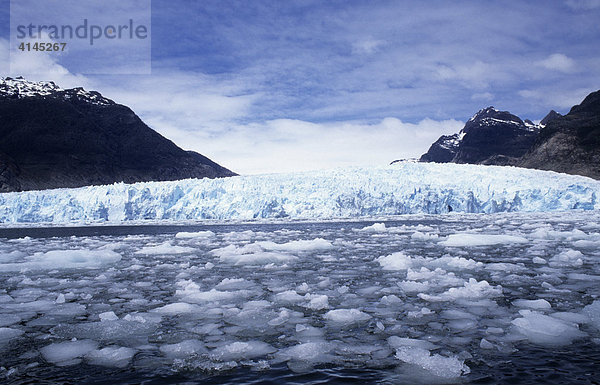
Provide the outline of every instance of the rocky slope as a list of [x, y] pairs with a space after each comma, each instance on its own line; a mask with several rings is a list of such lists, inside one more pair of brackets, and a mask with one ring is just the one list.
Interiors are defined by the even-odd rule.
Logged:
[[231, 176], [236, 174], [200, 154], [182, 149], [150, 128], [128, 107], [118, 104], [96, 92], [85, 91], [81, 88], [62, 89], [52, 82], [30, 82], [22, 78], [1, 78], [0, 86], [0, 192], [107, 184], [118, 182], [160, 181], [207, 177], [211, 178]]
[[587, 96], [581, 104], [573, 107], [567, 115], [563, 116], [553, 110], [536, 125], [528, 120], [523, 121], [518, 117], [506, 111], [499, 111], [492, 107], [482, 109], [469, 120], [458, 134], [440, 137], [419, 160], [423, 162], [488, 164], [486, 165], [508, 165], [540, 169], [587, 176], [600, 180], [600, 90]]
[[587, 176], [600, 180], [600, 91], [596, 91], [585, 98], [582, 103], [571, 108], [570, 112], [564, 116], [558, 116], [548, 122], [541, 130], [539, 136], [529, 152], [512, 164], [522, 167], [533, 168]]
[[429, 161], [441, 163], [449, 162], [460, 163], [505, 164], [511, 159], [520, 157], [528, 151], [535, 141], [540, 128], [529, 121], [525, 122], [518, 117], [506, 111], [500, 111], [491, 106], [479, 111], [469, 120], [458, 134], [440, 137], [420, 159], [422, 161]]

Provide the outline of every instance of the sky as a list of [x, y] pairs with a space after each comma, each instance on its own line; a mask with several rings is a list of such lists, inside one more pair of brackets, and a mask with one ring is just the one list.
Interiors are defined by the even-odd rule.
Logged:
[[[385, 165], [396, 159], [419, 157], [439, 135], [457, 133], [468, 119], [481, 108], [492, 106], [535, 121], [541, 119], [552, 109], [564, 114], [591, 92], [600, 88], [600, 0], [530, 1], [312, 1], [153, 0], [151, 11], [151, 74], [138, 75], [79, 73], [82, 57], [35, 55], [29, 60], [10, 63], [10, 73], [34, 80], [53, 80], [63, 88], [82, 86], [132, 108], [150, 126], [185, 149], [197, 151], [240, 174], [299, 171], [350, 166]], [[9, 74], [9, 0], [0, 0], [0, 74]], [[47, 1], [39, 0], [40, 12], [44, 12]]]

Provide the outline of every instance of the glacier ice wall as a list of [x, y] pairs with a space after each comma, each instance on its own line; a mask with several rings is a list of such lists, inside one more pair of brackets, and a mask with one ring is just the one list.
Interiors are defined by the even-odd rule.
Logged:
[[0, 194], [0, 223], [55, 223], [107, 221], [114, 222], [167, 219], [171, 220], [281, 218], [335, 218], [425, 213], [433, 214], [450, 212], [483, 213], [514, 211], [557, 211], [577, 209], [600, 210], [597, 198], [600, 193], [600, 182], [588, 178], [545, 171], [505, 167], [458, 164], [399, 163], [379, 168], [356, 168], [296, 173], [233, 177], [221, 179], [194, 179], [166, 182], [152, 182], [51, 190]]

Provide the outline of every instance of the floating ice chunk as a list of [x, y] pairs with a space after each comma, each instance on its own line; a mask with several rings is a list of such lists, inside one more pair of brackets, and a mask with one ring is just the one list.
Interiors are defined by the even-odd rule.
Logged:
[[392, 336], [387, 339], [388, 344], [395, 349], [402, 347], [414, 347], [429, 350], [436, 349], [437, 347], [436, 345], [428, 341], [420, 340], [419, 339], [405, 338], [396, 336]]
[[288, 303], [296, 303], [304, 301], [304, 296], [299, 295], [295, 290], [288, 290], [283, 292], [279, 293], [274, 296], [274, 300], [277, 302]]
[[215, 237], [215, 233], [211, 231], [199, 231], [197, 232], [180, 232], [176, 233], [175, 238], [181, 239], [185, 239], [196, 238], [205, 239]]
[[489, 263], [484, 266], [486, 270], [503, 272], [507, 273], [522, 272], [527, 270], [524, 266], [516, 264], [503, 262], [499, 262], [497, 263]]
[[55, 303], [60, 304], [62, 304], [66, 302], [65, 297], [63, 293], [61, 293], [57, 296], [57, 300], [56, 298]]
[[167, 241], [159, 245], [153, 246], [147, 246], [135, 252], [135, 254], [152, 255], [166, 255], [185, 254], [194, 252], [196, 249], [191, 247], [175, 246], [170, 242]]
[[424, 307], [420, 309], [422, 310], [414, 311], [409, 311], [406, 315], [410, 318], [420, 318], [426, 315], [429, 315], [435, 313], [426, 307]]
[[433, 268], [441, 267], [450, 270], [457, 270], [474, 269], [478, 268], [483, 267], [483, 263], [476, 261], [472, 259], [468, 259], [461, 257], [453, 257], [449, 255], [445, 255], [439, 258], [429, 259], [425, 260], [428, 267]]
[[512, 322], [518, 332], [523, 335], [532, 342], [540, 345], [555, 346], [566, 345], [570, 344], [573, 340], [586, 336], [586, 334], [580, 331], [576, 324], [565, 322], [555, 318], [532, 311], [522, 310], [521, 312], [522, 318], [515, 318]]
[[196, 305], [183, 302], [176, 302], [178, 303], [173, 303], [165, 305], [161, 307], [153, 309], [150, 311], [166, 314], [175, 315], [180, 314], [201, 312], [202, 308]]
[[225, 247], [212, 250], [211, 253], [219, 257], [222, 262], [230, 263], [234, 263], [235, 265], [254, 264], [284, 263], [299, 259], [292, 255], [269, 251], [265, 251], [259, 244], [254, 243], [240, 247], [233, 245], [229, 245]]
[[331, 310], [324, 314], [323, 318], [335, 324], [346, 325], [350, 325], [366, 321], [372, 318], [369, 314], [363, 312], [357, 309], [338, 309], [334, 310]]
[[423, 292], [428, 290], [430, 286], [429, 282], [406, 281], [405, 281], [398, 283], [398, 285], [405, 293]]
[[107, 311], [109, 312], [104, 312], [100, 314], [99, 315], [100, 320], [103, 321], [112, 321], [117, 320], [120, 318], [112, 311]]
[[580, 240], [573, 242], [572, 245], [579, 248], [590, 249], [596, 249], [600, 248], [600, 241]]
[[312, 364], [332, 362], [334, 356], [330, 354], [335, 347], [334, 343], [322, 342], [306, 342], [280, 350], [277, 355], [284, 361], [294, 360], [295, 361], [302, 361]]
[[538, 257], [534, 257], [532, 260], [533, 263], [538, 264], [547, 264], [547, 261], [545, 259]]
[[497, 297], [502, 295], [502, 287], [500, 286], [492, 287], [486, 280], [478, 281], [471, 277], [468, 282], [465, 282], [463, 287], [456, 288], [454, 287], [439, 295], [431, 295], [423, 293], [419, 293], [418, 296], [424, 300], [433, 302], [446, 301], [453, 301], [459, 299], [466, 299], [471, 300], [476, 299]]
[[412, 266], [412, 258], [402, 252], [398, 252], [377, 258], [377, 260], [384, 270], [406, 270]]
[[279, 326], [284, 324], [288, 322], [290, 318], [290, 313], [291, 312], [286, 309], [282, 309], [279, 313], [277, 317], [272, 319], [267, 322], [269, 326]]
[[102, 349], [92, 351], [87, 354], [86, 358], [90, 364], [108, 367], [123, 368], [127, 366], [137, 351], [131, 348], [110, 346]]
[[402, 303], [402, 300], [397, 296], [393, 294], [389, 294], [391, 295], [386, 295], [381, 298], [380, 303], [383, 305], [388, 306], [397, 305]]
[[490, 246], [502, 244], [519, 243], [527, 243], [528, 239], [518, 236], [506, 235], [469, 233], [450, 234], [446, 240], [440, 242], [439, 244], [444, 246], [459, 247], [482, 246]]
[[182, 359], [194, 354], [203, 354], [208, 352], [205, 346], [201, 341], [194, 339], [190, 339], [174, 344], [168, 344], [160, 346], [160, 351], [166, 356], [170, 358], [178, 358]]
[[496, 334], [494, 335], [502, 334], [504, 333], [504, 329], [496, 327], [489, 327], [486, 329], [486, 333], [491, 334]]
[[0, 344], [3, 344], [17, 337], [25, 333], [22, 330], [10, 328], [0, 327]]
[[564, 232], [552, 230], [553, 229], [549, 226], [537, 229], [530, 234], [531, 237], [541, 239], [562, 239], [571, 240], [584, 239], [588, 237], [586, 233], [578, 229], [575, 229], [571, 231], [564, 231]]
[[251, 239], [257, 234], [251, 230], [244, 230], [246, 231], [236, 232], [231, 232], [223, 234], [224, 241], [225, 240], [230, 242], [237, 241], [249, 240]]
[[494, 345], [490, 342], [484, 338], [482, 338], [480, 342], [480, 348], [485, 349], [493, 349], [494, 347]]
[[472, 319], [477, 318], [473, 314], [463, 311], [456, 309], [448, 309], [441, 312], [440, 316], [446, 319], [454, 319], [452, 320], [461, 319]]
[[555, 256], [550, 259], [550, 266], [579, 266], [583, 265], [583, 255], [580, 251], [576, 250], [568, 249]]
[[15, 314], [3, 314], [0, 318], [0, 327], [3, 327], [12, 325], [21, 321], [22, 319], [21, 317]]
[[49, 270], [58, 269], [81, 268], [94, 269], [106, 264], [110, 264], [121, 260], [121, 255], [111, 250], [93, 250], [81, 249], [79, 250], [54, 250], [43, 253], [35, 253], [32, 257], [28, 257], [28, 262], [0, 264], [0, 271], [19, 271], [27, 269], [34, 270]]
[[386, 227], [385, 223], [373, 223], [375, 224], [359, 229], [355, 231], [374, 233], [380, 232], [384, 232], [386, 231]]
[[251, 341], [243, 342], [237, 341], [217, 348], [210, 352], [211, 359], [219, 361], [233, 361], [254, 359], [255, 358], [264, 356], [273, 353], [277, 350], [270, 345], [261, 341]]
[[461, 375], [470, 373], [470, 369], [464, 362], [455, 356], [445, 357], [438, 354], [431, 355], [429, 350], [417, 347], [401, 347], [396, 350], [396, 358], [406, 363], [415, 365], [429, 372], [437, 377], [448, 378], [456, 378], [461, 376]]
[[233, 290], [246, 289], [254, 287], [255, 285], [254, 283], [245, 279], [241, 278], [225, 278], [215, 286], [216, 289], [221, 290]]
[[587, 315], [579, 313], [569, 312], [556, 312], [548, 315], [550, 315], [550, 316], [561, 320], [567, 322], [577, 324], [588, 323], [591, 321], [589, 317]]
[[181, 289], [177, 289], [175, 294], [187, 302], [196, 303], [219, 301], [241, 298], [245, 298], [251, 295], [253, 291], [247, 290], [223, 291], [215, 289], [214, 288], [208, 291], [200, 291], [197, 284], [190, 280], [177, 281], [176, 285]]
[[307, 294], [306, 293], [305, 298], [309, 300], [308, 305], [307, 303], [306, 307], [313, 310], [320, 310], [329, 308], [328, 297], [327, 295], [311, 294]]
[[461, 331], [475, 328], [477, 326], [477, 322], [475, 320], [469, 319], [457, 319], [449, 321], [445, 324], [448, 328]]
[[436, 240], [440, 237], [436, 234], [434, 234], [424, 233], [419, 231], [415, 231], [411, 236], [411, 239], [415, 240], [428, 241], [432, 240]]
[[540, 310], [546, 310], [551, 308], [551, 304], [547, 301], [543, 299], [532, 300], [518, 299], [514, 301], [513, 300], [512, 304], [517, 307], [533, 309]]
[[56, 364], [65, 363], [69, 362], [75, 364], [80, 361], [72, 361], [75, 359], [83, 356], [96, 349], [98, 344], [94, 341], [90, 340], [78, 340], [76, 341], [72, 341], [50, 344], [40, 349], [41, 354], [46, 361]]
[[592, 325], [594, 325], [599, 331], [600, 329], [600, 300], [596, 300], [591, 304], [584, 307], [582, 313], [588, 316], [591, 321]]
[[304, 251], [325, 250], [333, 248], [332, 243], [324, 239], [320, 238], [316, 238], [312, 240], [299, 240], [291, 241], [286, 243], [280, 244], [269, 241], [263, 241], [258, 243], [262, 248], [266, 250], [285, 251], [291, 252], [296, 251]]

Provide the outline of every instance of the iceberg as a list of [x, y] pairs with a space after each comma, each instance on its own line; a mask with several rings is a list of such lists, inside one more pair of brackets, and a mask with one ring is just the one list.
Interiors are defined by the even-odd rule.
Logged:
[[370, 217], [407, 214], [436, 214], [452, 212], [469, 213], [522, 212], [537, 212], [599, 209], [600, 182], [589, 178], [544, 171], [509, 167], [457, 164], [406, 163], [374, 168], [351, 168], [321, 171], [231, 177], [219, 179], [191, 179], [175, 181], [109, 185], [0, 194], [0, 224], [34, 223], [106, 222], [115, 223], [150, 220], [246, 220], [262, 218], [313, 219]]

